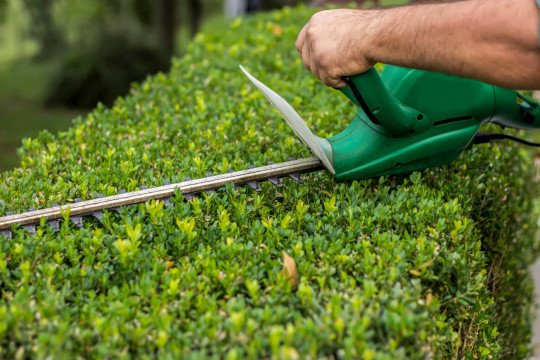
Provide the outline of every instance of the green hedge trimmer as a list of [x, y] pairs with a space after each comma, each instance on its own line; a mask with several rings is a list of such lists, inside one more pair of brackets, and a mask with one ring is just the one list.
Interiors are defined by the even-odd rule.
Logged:
[[257, 191], [261, 190], [258, 182], [269, 181], [278, 187], [282, 186], [282, 178], [288, 177], [301, 182], [299, 174], [326, 169], [339, 181], [346, 181], [407, 172], [448, 164], [474, 144], [506, 139], [517, 141], [527, 145], [540, 146], [506, 134], [493, 134], [478, 132], [482, 124], [491, 122], [506, 127], [525, 129], [540, 128], [540, 106], [537, 102], [514, 91], [491, 85], [478, 81], [444, 74], [392, 66], [386, 66], [381, 76], [373, 69], [363, 74], [345, 78], [348, 86], [341, 91], [359, 108], [350, 125], [340, 133], [327, 139], [314, 136], [298, 114], [285, 100], [251, 75], [243, 67], [242, 70], [280, 112], [302, 141], [309, 147], [314, 157], [261, 167], [172, 184], [62, 205], [57, 205], [50, 208], [9, 215], [0, 218], [0, 234], [10, 237], [12, 226], [22, 226], [32, 234], [42, 218], [55, 229], [59, 229], [59, 223], [68, 207], [70, 220], [77, 226], [83, 226], [83, 217], [101, 218], [103, 210], [118, 210], [121, 206], [140, 203], [153, 199], [162, 199], [170, 205], [169, 198], [177, 191], [188, 199], [204, 191], [212, 191], [229, 184], [249, 186]]

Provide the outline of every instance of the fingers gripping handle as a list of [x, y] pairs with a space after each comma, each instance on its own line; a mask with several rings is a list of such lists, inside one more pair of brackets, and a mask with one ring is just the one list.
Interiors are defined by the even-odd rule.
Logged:
[[376, 69], [372, 68], [364, 73], [349, 77], [344, 77], [344, 81], [349, 85], [341, 90], [351, 101], [362, 108], [367, 116], [374, 124], [383, 126], [391, 135], [398, 137], [401, 136], [406, 136], [414, 133], [422, 127], [420, 122], [423, 120], [428, 121], [425, 115], [399, 102], [388, 90], [382, 81]]

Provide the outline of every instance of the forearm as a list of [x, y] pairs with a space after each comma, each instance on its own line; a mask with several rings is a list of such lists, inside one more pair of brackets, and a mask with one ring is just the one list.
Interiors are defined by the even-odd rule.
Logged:
[[354, 35], [354, 37], [368, 36], [370, 45], [363, 49], [365, 57], [372, 61], [442, 72], [479, 79], [483, 81], [511, 88], [527, 89], [540, 88], [540, 48], [538, 44], [538, 10], [533, 0], [471, 0], [452, 3], [422, 5], [377, 11], [370, 13], [362, 12], [360, 16], [372, 16], [367, 33]]

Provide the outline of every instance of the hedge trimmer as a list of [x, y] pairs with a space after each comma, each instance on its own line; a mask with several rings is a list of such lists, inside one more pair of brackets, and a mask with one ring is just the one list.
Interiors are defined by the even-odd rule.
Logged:
[[66, 214], [75, 225], [82, 227], [84, 217], [101, 218], [104, 210], [117, 210], [122, 206], [140, 203], [159, 198], [170, 204], [169, 198], [177, 191], [188, 199], [202, 192], [215, 190], [228, 184], [247, 185], [260, 192], [259, 181], [269, 181], [278, 187], [282, 186], [281, 178], [288, 177], [301, 182], [299, 174], [326, 169], [339, 181], [346, 181], [407, 172], [448, 164], [465, 150], [478, 143], [487, 143], [492, 140], [509, 139], [533, 146], [540, 145], [504, 134], [491, 134], [478, 131], [482, 124], [491, 122], [505, 127], [531, 129], [540, 127], [540, 106], [537, 102], [514, 91], [472, 80], [444, 74], [387, 65], [380, 76], [374, 68], [363, 74], [345, 78], [347, 86], [341, 91], [359, 108], [350, 125], [340, 133], [327, 139], [315, 136], [295, 110], [282, 98], [242, 68], [243, 72], [280, 112], [299, 137], [309, 148], [315, 157], [275, 164], [193, 180], [109, 196], [17, 214], [9, 214], [0, 218], [0, 234], [10, 237], [12, 226], [20, 225], [33, 234], [42, 218], [56, 230]]

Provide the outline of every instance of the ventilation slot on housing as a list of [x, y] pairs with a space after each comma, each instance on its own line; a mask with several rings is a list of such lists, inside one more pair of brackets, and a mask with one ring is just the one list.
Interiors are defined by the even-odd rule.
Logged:
[[437, 126], [446, 124], [459, 121], [471, 120], [472, 118], [472, 116], [460, 116], [462, 117], [458, 117], [447, 119], [441, 120], [434, 123], [434, 126]]

